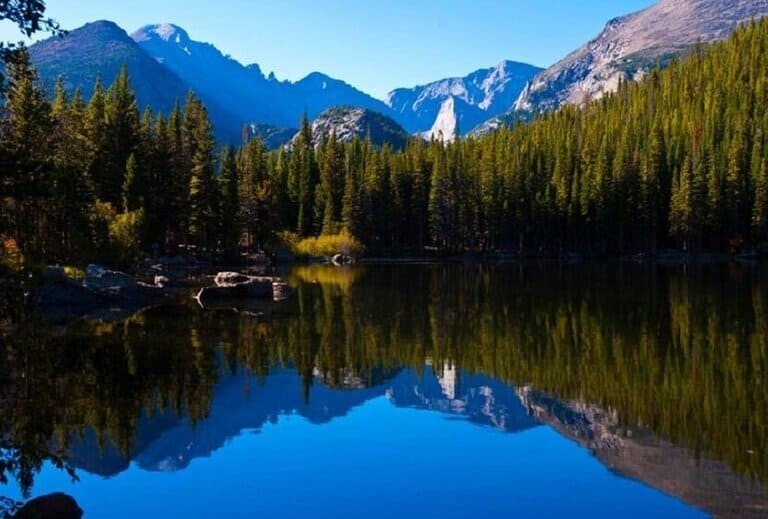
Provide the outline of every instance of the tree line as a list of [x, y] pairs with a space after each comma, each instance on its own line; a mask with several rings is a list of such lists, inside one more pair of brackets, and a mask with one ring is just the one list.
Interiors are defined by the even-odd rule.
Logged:
[[621, 84], [617, 92], [582, 108], [569, 106], [485, 136], [452, 141], [412, 139], [403, 149], [375, 148], [367, 138], [342, 143], [332, 133], [313, 146], [312, 130], [305, 117], [294, 143], [270, 153], [259, 138], [244, 136], [241, 148], [217, 148], [207, 110], [192, 93], [168, 115], [140, 112], [125, 69], [108, 89], [97, 82], [92, 98], [86, 101], [78, 92], [69, 98], [60, 80], [53, 101], [47, 101], [25, 51], [16, 52], [7, 67], [8, 85], [0, 138], [1, 190], [0, 229], [7, 243], [12, 238], [26, 258], [81, 262], [105, 255], [125, 261], [156, 243], [169, 250], [178, 245], [224, 250], [247, 244], [261, 247], [275, 243], [277, 235], [290, 240], [344, 232], [358, 238], [370, 252], [421, 253], [427, 248], [449, 252], [472, 250], [548, 254], [575, 252], [626, 254], [672, 248], [690, 251], [734, 251], [765, 246], [768, 241], [768, 170], [764, 152], [768, 122], [766, 95], [768, 80], [768, 22], [752, 22], [724, 42], [694, 48], [687, 57], [648, 74], [642, 82]]

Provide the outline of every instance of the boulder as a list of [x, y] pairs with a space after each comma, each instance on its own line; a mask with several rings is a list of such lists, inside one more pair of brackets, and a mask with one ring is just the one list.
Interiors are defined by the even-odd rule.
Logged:
[[138, 285], [137, 281], [131, 276], [123, 272], [107, 270], [102, 270], [96, 275], [91, 275], [87, 270], [87, 274], [83, 282], [83, 286], [95, 290], [100, 290], [117, 288], [118, 289], [133, 289]]
[[273, 298], [273, 284], [271, 280], [262, 280], [255, 279], [229, 286], [214, 286], [202, 288], [196, 297], [200, 301], [222, 299], [270, 298]]
[[57, 281], [60, 277], [56, 274], [51, 274], [51, 281], [42, 284], [33, 290], [33, 299], [40, 310], [48, 319], [60, 320], [89, 315], [101, 315], [107, 313], [132, 312], [144, 307], [159, 303], [170, 294], [160, 285], [152, 285], [138, 282], [132, 277], [125, 273], [107, 270], [97, 265], [90, 265], [87, 270], [88, 274], [82, 283], [64, 277], [64, 282]]
[[347, 265], [353, 263], [353, 258], [343, 253], [335, 254], [331, 259], [331, 263], [336, 266]]
[[53, 493], [32, 499], [23, 506], [14, 516], [17, 519], [80, 519], [83, 515], [83, 511], [78, 505], [74, 498], [64, 493]]
[[247, 283], [253, 279], [250, 276], [243, 274], [235, 272], [219, 272], [216, 276], [214, 280], [217, 287], [232, 287]]
[[104, 267], [100, 265], [94, 264], [89, 264], [86, 268], [86, 277], [98, 277], [104, 272], [108, 270]]

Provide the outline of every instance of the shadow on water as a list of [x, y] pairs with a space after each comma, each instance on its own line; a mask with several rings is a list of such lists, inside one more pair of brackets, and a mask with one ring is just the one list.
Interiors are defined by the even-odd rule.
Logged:
[[459, 265], [335, 267], [297, 267], [288, 275], [297, 295], [260, 318], [228, 311], [205, 311], [189, 298], [146, 311], [119, 322], [82, 321], [63, 328], [41, 327], [32, 322], [4, 343], [0, 355], [1, 480], [15, 479], [27, 498], [33, 489], [35, 476], [48, 461], [66, 470], [110, 476], [122, 472], [132, 460], [145, 470], [183, 470], [195, 457], [207, 457], [245, 430], [256, 430], [286, 414], [298, 414], [317, 424], [333, 420], [374, 398], [385, 397], [396, 406], [427, 410], [512, 433], [545, 424], [579, 443], [616, 472], [637, 479], [715, 514], [764, 513], [768, 506], [768, 454], [763, 446], [768, 433], [768, 273], [764, 267], [739, 265], [666, 266], [603, 264]]

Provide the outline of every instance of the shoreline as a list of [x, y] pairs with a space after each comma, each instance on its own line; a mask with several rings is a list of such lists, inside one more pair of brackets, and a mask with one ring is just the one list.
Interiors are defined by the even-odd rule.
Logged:
[[586, 263], [593, 264], [655, 264], [659, 265], [712, 264], [728, 264], [732, 263], [757, 265], [768, 263], [768, 256], [746, 256], [727, 254], [660, 255], [616, 256], [611, 255], [603, 256], [577, 255], [565, 256], [501, 255], [464, 255], [450, 256], [404, 256], [400, 257], [378, 256], [364, 257], [357, 260], [356, 264], [388, 264], [392, 265], [405, 264], [428, 264], [487, 263], [506, 264], [529, 263], [574, 264]]

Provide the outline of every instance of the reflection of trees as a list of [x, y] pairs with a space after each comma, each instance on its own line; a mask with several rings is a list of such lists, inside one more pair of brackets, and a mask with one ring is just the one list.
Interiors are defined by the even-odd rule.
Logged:
[[[690, 270], [611, 266], [545, 266], [507, 267], [434, 265], [339, 269], [307, 266], [295, 272], [296, 296], [267, 322], [229, 312], [204, 312], [191, 302], [150, 310], [119, 323], [80, 323], [65, 333], [30, 326], [30, 333], [16, 335], [4, 348], [2, 359], [3, 396], [0, 405], [2, 439], [23, 454], [16, 465], [3, 467], [27, 489], [44, 459], [67, 450], [73, 437], [93, 428], [103, 446], [109, 439], [127, 458], [134, 452], [138, 420], [172, 410], [196, 420], [207, 416], [218, 376], [242, 366], [262, 381], [274, 366], [292, 366], [303, 376], [306, 397], [314, 381], [338, 388], [355, 388], [379, 383], [404, 365], [419, 371], [427, 358], [436, 366], [455, 365], [469, 372], [482, 372], [514, 384], [529, 384], [567, 399], [581, 399], [615, 411], [624, 423], [640, 425], [730, 464], [740, 471], [768, 481], [768, 455], [762, 449], [768, 417], [766, 283], [761, 270], [746, 270], [734, 276], [715, 267]], [[247, 391], [250, 378], [242, 382]]]
[[206, 347], [195, 348], [195, 327], [186, 323], [187, 313], [169, 307], [159, 312], [140, 314], [120, 323], [84, 323], [76, 326], [67, 334], [31, 323], [28, 333], [20, 333], [6, 341], [3, 350], [3, 397], [0, 406], [0, 428], [4, 440], [18, 455], [16, 464], [1, 466], [3, 477], [15, 477], [24, 493], [28, 494], [34, 476], [46, 460], [60, 463], [74, 436], [82, 435], [89, 426], [95, 429], [102, 447], [108, 439], [124, 453], [131, 453], [139, 419], [169, 408], [199, 419], [207, 414], [215, 379], [215, 359], [213, 349]]
[[[644, 426], [677, 442], [725, 461], [746, 474], [768, 480], [768, 455], [761, 446], [768, 435], [768, 388], [764, 382], [768, 369], [767, 287], [763, 270], [713, 267], [659, 269], [635, 266], [584, 266], [468, 267], [445, 266], [374, 268], [350, 286], [338, 288], [339, 283], [302, 287], [316, 294], [312, 297], [302, 294], [301, 324], [287, 320], [287, 327], [301, 326], [315, 337], [311, 344], [317, 345], [306, 361], [321, 367], [330, 383], [338, 383], [334, 376], [353, 370], [365, 376], [377, 367], [409, 366], [418, 369], [429, 356], [436, 366], [455, 364], [468, 371], [485, 373], [515, 384], [529, 384], [567, 399], [578, 398], [616, 411], [625, 423]], [[309, 278], [320, 279], [323, 267], [314, 267], [318, 273], [304, 273]]]

